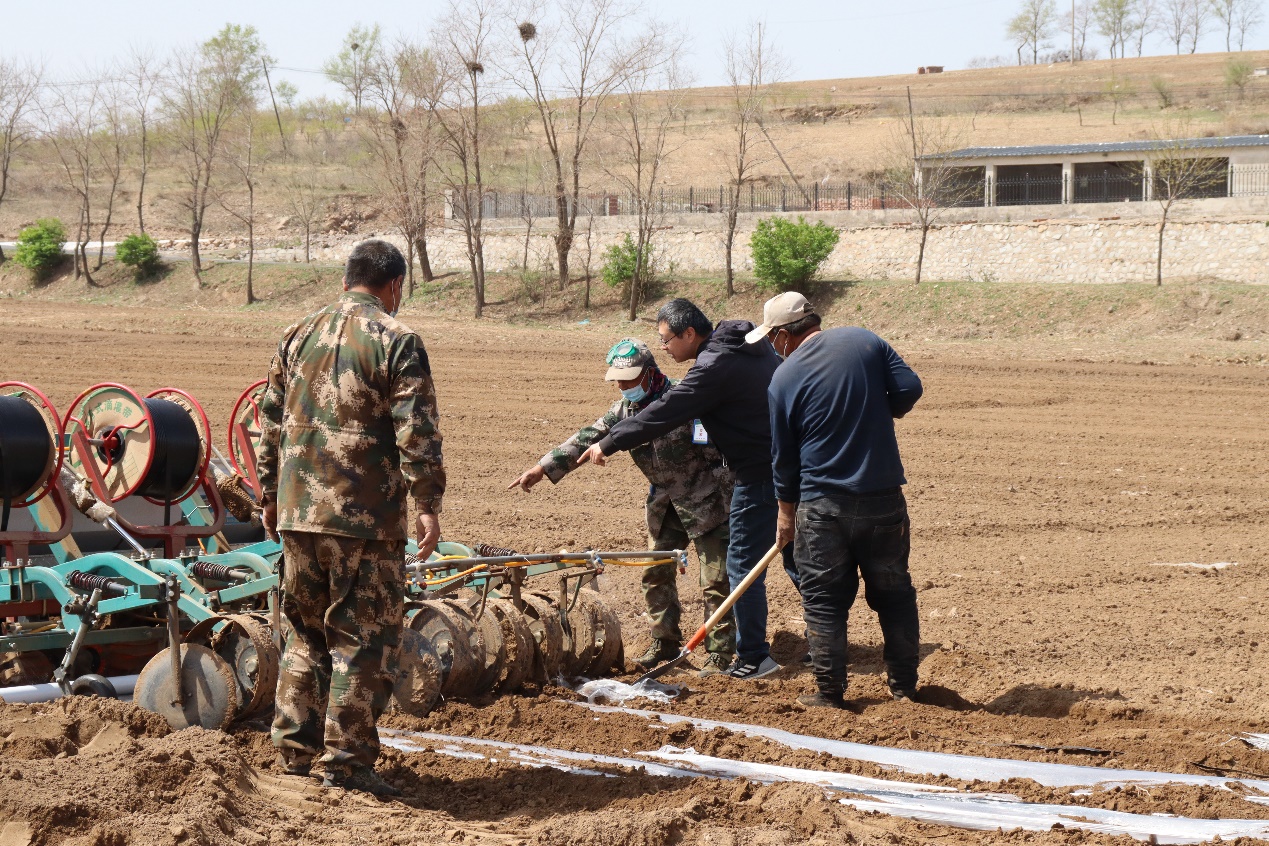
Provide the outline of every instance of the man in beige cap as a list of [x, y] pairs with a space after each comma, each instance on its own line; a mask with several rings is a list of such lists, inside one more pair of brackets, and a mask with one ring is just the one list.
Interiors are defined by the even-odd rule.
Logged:
[[[733, 482], [720, 453], [691, 422], [631, 450], [631, 456], [651, 484], [644, 508], [651, 550], [683, 549], [693, 541], [698, 555], [706, 619], [730, 593], [726, 565], [729, 536], [728, 519]], [[615, 382], [622, 395], [602, 418], [582, 429], [540, 459], [508, 486], [528, 491], [545, 477], [556, 483], [578, 466], [577, 459], [621, 420], [632, 416], [668, 391], [675, 384], [660, 371], [649, 348], [642, 342], [628, 337], [615, 344], [608, 353], [606, 381]], [[643, 595], [652, 623], [652, 645], [636, 662], [646, 669], [678, 656], [684, 639], [680, 626], [682, 611], [677, 592], [675, 564], [663, 564], [645, 568], [642, 580]], [[730, 613], [706, 638], [708, 656], [699, 675], [710, 676], [727, 670], [733, 661], [736, 635], [734, 617]]]
[[844, 696], [847, 679], [847, 620], [862, 577], [867, 604], [877, 613], [884, 640], [883, 653], [890, 690], [897, 701], [916, 699], [919, 637], [917, 602], [909, 571], [910, 527], [902, 486], [905, 482], [893, 421], [910, 411], [923, 393], [920, 379], [885, 340], [860, 326], [820, 330], [821, 320], [803, 295], [789, 291], [766, 302], [763, 323], [745, 338], [751, 344], [770, 342], [785, 359], [768, 386], [774, 481], [779, 507], [777, 542], [793, 541], [817, 692], [797, 700], [811, 707], [847, 708]]

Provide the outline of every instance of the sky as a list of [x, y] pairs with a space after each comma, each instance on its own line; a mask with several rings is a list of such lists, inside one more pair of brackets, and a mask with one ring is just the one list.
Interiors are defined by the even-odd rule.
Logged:
[[[255, 25], [280, 69], [276, 75], [296, 85], [302, 97], [338, 93], [316, 70], [339, 49], [343, 36], [355, 23], [380, 24], [385, 34], [425, 37], [432, 22], [441, 16], [445, 4], [434, 0], [379, 0], [373, 4], [328, 0], [278, 2], [274, 0], [220, 0], [214, 3], [182, 3], [169, 0], [116, 0], [108, 5], [74, 0], [57, 5], [57, 26], [50, 26], [48, 7], [40, 3], [0, 0], [4, 31], [0, 55], [42, 60], [50, 77], [61, 80], [82, 78], [86, 70], [125, 53], [130, 44], [165, 54], [170, 48], [205, 40], [228, 22]], [[648, 14], [676, 26], [689, 38], [687, 65], [696, 85], [722, 84], [720, 47], [728, 31], [743, 31], [750, 20], [765, 19], [774, 42], [790, 63], [790, 79], [805, 80], [911, 73], [920, 65], [943, 65], [950, 69], [964, 68], [974, 57], [1012, 56], [1004, 23], [1016, 10], [1020, 0], [894, 0], [873, 3], [809, 0], [642, 0]], [[1208, 33], [1200, 44], [1200, 51], [1223, 49], [1223, 37]], [[1252, 37], [1249, 50], [1269, 46], [1268, 23]], [[1171, 52], [1156, 36], [1151, 54]], [[1091, 42], [1105, 55], [1103, 40], [1091, 35]], [[1069, 0], [1058, 0], [1058, 8], [1069, 8]]]

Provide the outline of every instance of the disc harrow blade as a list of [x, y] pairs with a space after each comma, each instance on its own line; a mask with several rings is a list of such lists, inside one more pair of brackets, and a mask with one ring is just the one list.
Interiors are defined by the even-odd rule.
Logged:
[[467, 615], [484, 646], [484, 658], [482, 670], [476, 682], [471, 695], [480, 695], [493, 691], [505, 675], [507, 648], [500, 620], [490, 611], [488, 605], [494, 600], [487, 600], [482, 610], [480, 596], [473, 591], [463, 591], [463, 595], [450, 600], [459, 611]]
[[534, 639], [527, 618], [507, 599], [489, 599], [484, 614], [495, 617], [500, 626], [504, 648], [503, 671], [496, 687], [496, 692], [505, 693], [519, 690], [525, 681], [532, 676], [535, 660]]
[[579, 599], [569, 608], [560, 609], [558, 605], [559, 599], [554, 595], [544, 595], [556, 608], [564, 629], [564, 645], [562, 667], [562, 674], [567, 677], [577, 677], [587, 673], [591, 664], [598, 656], [596, 641], [601, 624], [594, 606], [588, 602], [583, 602]]
[[521, 596], [524, 603], [523, 616], [529, 628], [533, 643], [534, 660], [531, 678], [541, 683], [551, 682], [562, 674], [564, 647], [564, 633], [558, 610], [546, 597], [526, 592]]
[[[264, 615], [240, 614], [213, 617], [199, 623], [186, 636], [186, 641], [208, 647], [228, 663], [238, 684], [240, 708], [235, 718], [246, 719], [263, 714], [272, 709], [280, 670], [280, 655], [274, 644], [272, 632]], [[223, 622], [218, 630], [214, 627]]]
[[403, 631], [398, 661], [398, 675], [394, 685], [388, 707], [389, 711], [416, 717], [426, 717], [440, 700], [443, 674], [441, 659], [432, 645], [423, 635], [412, 629], [408, 628]]
[[608, 674], [615, 666], [624, 671], [624, 652], [620, 622], [615, 613], [606, 605], [597, 591], [583, 588], [578, 595], [578, 605], [588, 604], [598, 624], [594, 636], [594, 657], [585, 672], [594, 678]]
[[484, 644], [478, 637], [474, 623], [468, 615], [446, 604], [446, 600], [423, 600], [409, 612], [409, 626], [429, 641], [438, 654], [443, 668], [441, 694], [446, 697], [466, 697], [472, 694], [484, 668]]
[[180, 678], [184, 704], [176, 703], [169, 648], [164, 648], [149, 661], [139, 674], [133, 697], [134, 704], [163, 717], [174, 731], [196, 726], [208, 729], [224, 729], [237, 715], [239, 707], [239, 688], [232, 665], [214, 651], [200, 644], [186, 643], [180, 645]]

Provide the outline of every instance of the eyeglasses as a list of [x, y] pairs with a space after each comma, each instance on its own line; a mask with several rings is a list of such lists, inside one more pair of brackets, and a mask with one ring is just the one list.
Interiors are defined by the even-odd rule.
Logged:
[[658, 338], [659, 342], [663, 348], [668, 346], [671, 341], [680, 337], [682, 333], [677, 333], [673, 334], [668, 338], [662, 338], [658, 332]]

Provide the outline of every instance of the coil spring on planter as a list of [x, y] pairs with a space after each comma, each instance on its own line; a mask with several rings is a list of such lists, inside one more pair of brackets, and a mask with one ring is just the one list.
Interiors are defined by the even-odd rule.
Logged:
[[103, 593], [111, 593], [121, 595], [127, 592], [127, 587], [106, 577], [87, 573], [76, 570], [67, 575], [67, 583], [71, 586], [80, 590], [89, 591], [101, 589]]
[[231, 573], [231, 568], [227, 565], [203, 561], [198, 561], [191, 565], [190, 570], [195, 577], [227, 582], [235, 580]]
[[518, 554], [515, 550], [495, 546], [488, 544], [478, 544], [472, 548], [478, 557], [497, 557], [514, 556]]

